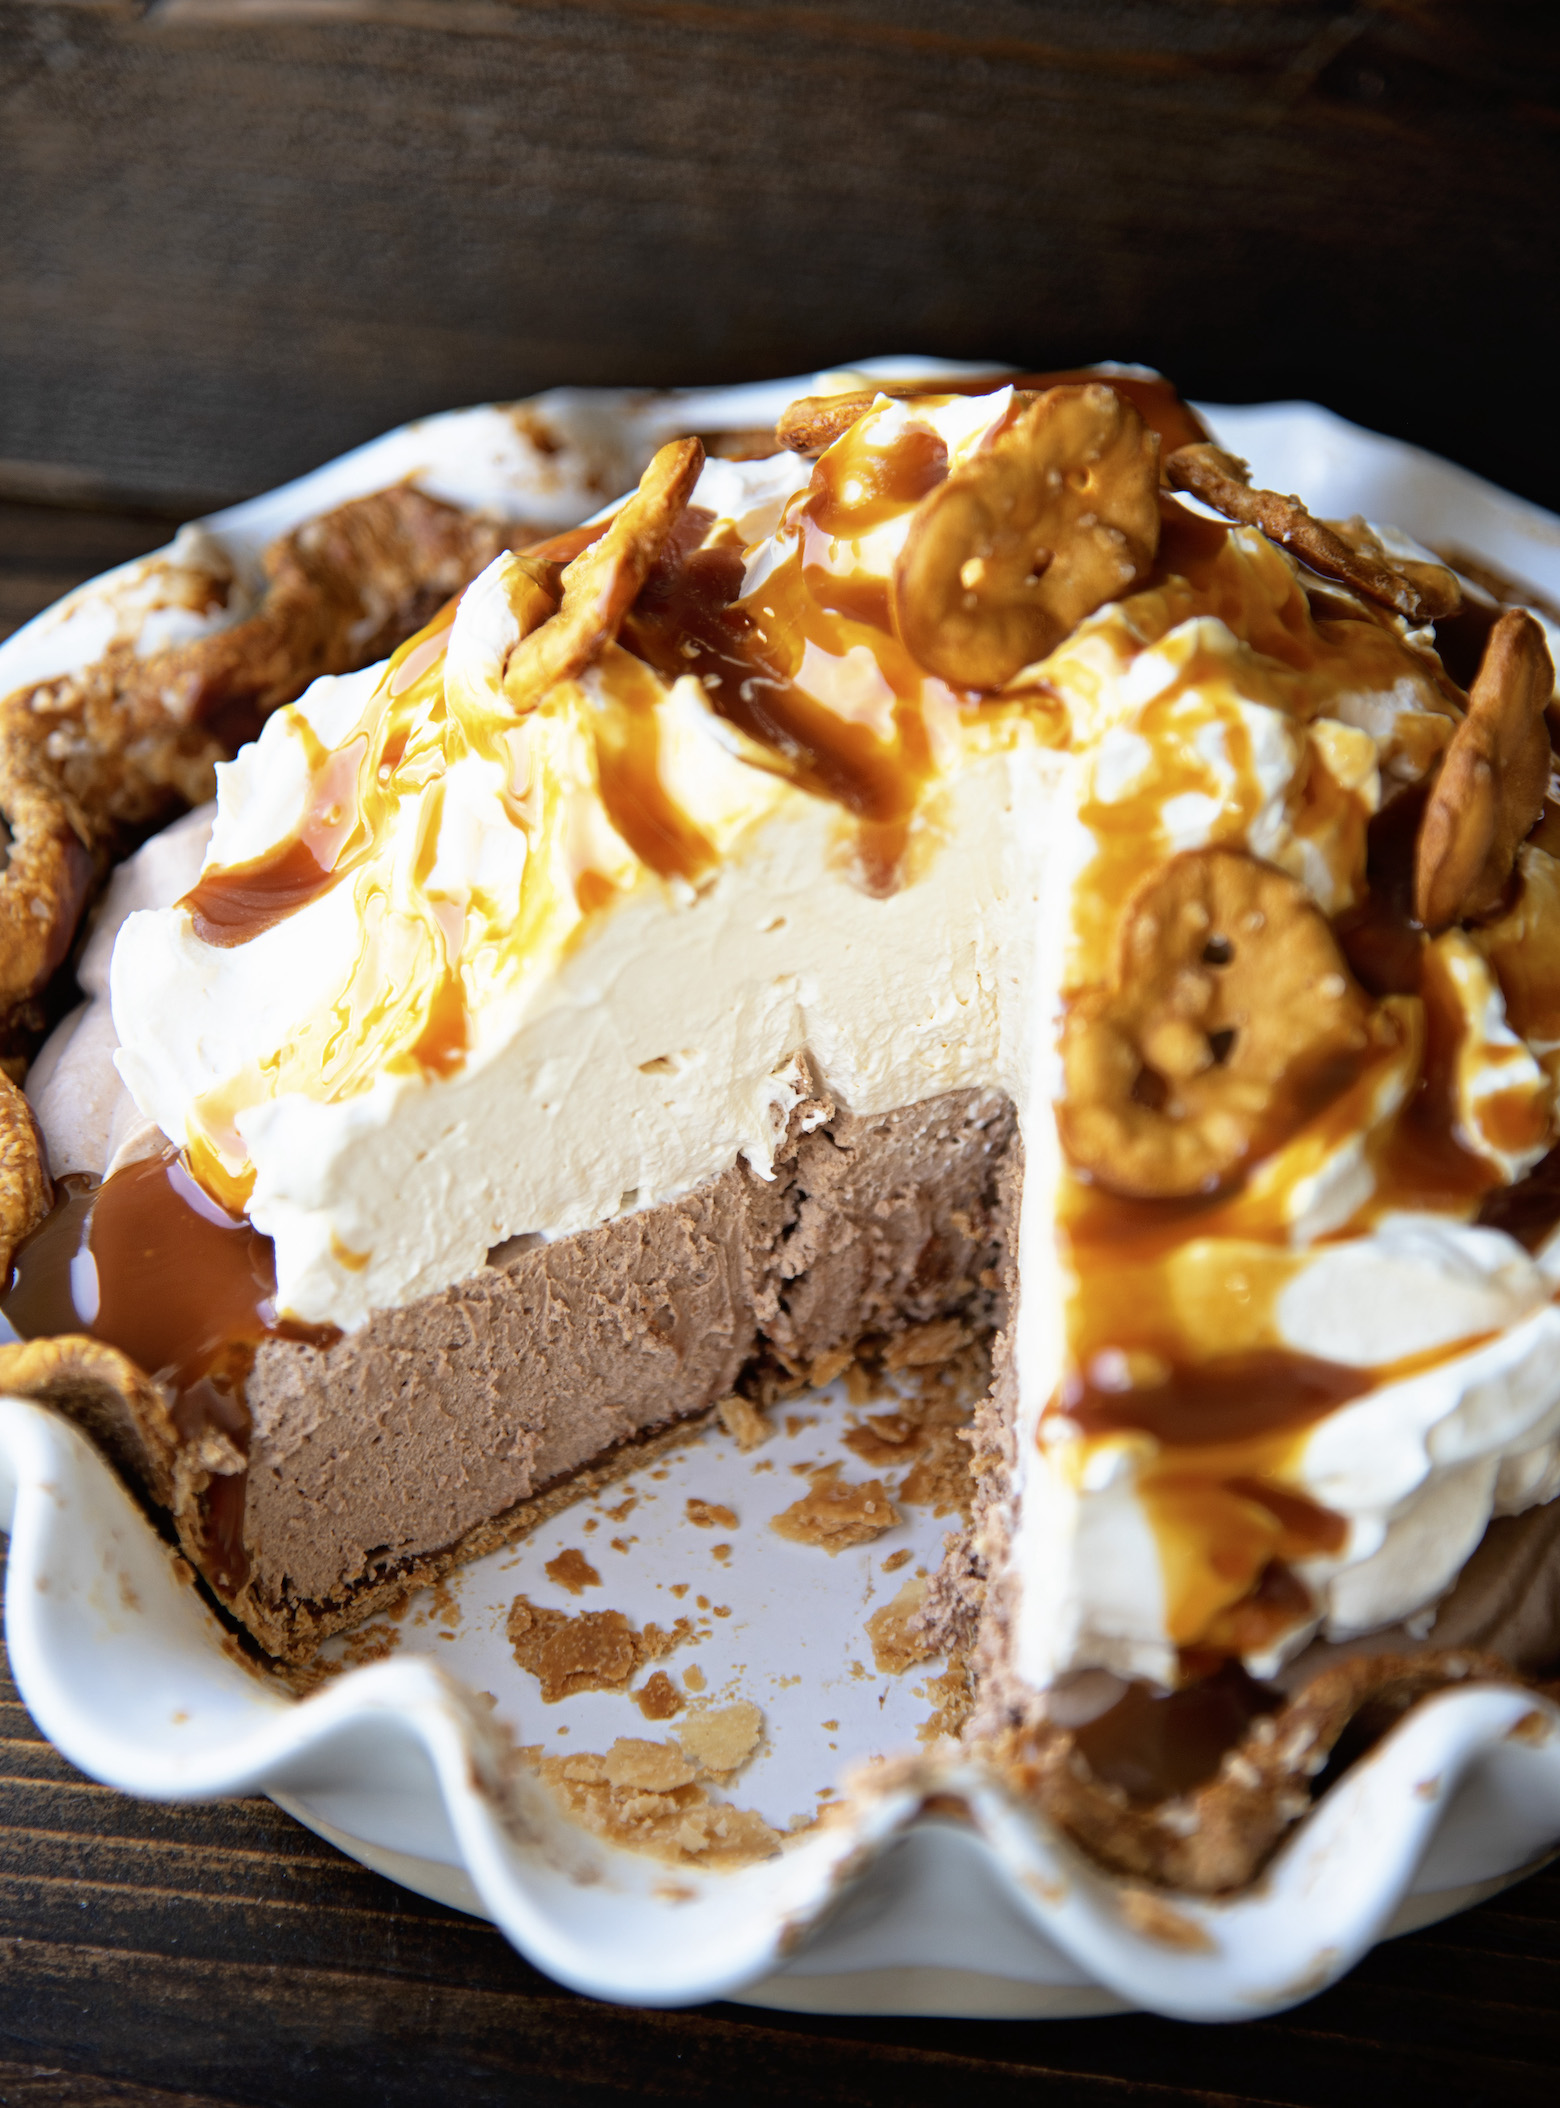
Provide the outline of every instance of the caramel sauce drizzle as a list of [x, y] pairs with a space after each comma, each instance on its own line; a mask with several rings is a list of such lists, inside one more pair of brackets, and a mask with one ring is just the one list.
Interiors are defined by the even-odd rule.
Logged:
[[[1328, 1413], [1412, 1371], [1333, 1364], [1277, 1345], [1276, 1298], [1294, 1273], [1284, 1182], [1264, 1181], [1260, 1162], [1236, 1192], [1166, 1201], [1125, 1200], [1065, 1173], [1058, 1232], [1068, 1277], [1068, 1372], [1044, 1419], [1069, 1421], [1085, 1447], [1143, 1437], [1136, 1482], [1161, 1554], [1169, 1631], [1191, 1676], [1231, 1655], [1265, 1649], [1313, 1611], [1292, 1562], [1342, 1549], [1348, 1526], [1294, 1484], [1308, 1434]], [[1315, 810], [1289, 815], [1297, 833], [1358, 826], [1364, 893], [1336, 925], [1350, 968], [1373, 996], [1395, 999], [1399, 1046], [1379, 1058], [1409, 1060], [1413, 1086], [1401, 1110], [1368, 1136], [1374, 1191], [1361, 1216], [1330, 1234], [1347, 1238], [1392, 1211], [1420, 1210], [1513, 1226], [1531, 1247], [1560, 1219], [1560, 1148], [1515, 1188], [1456, 1134], [1455, 1066], [1464, 1022], [1452, 986], [1412, 913], [1413, 857], [1424, 791], [1401, 792], [1367, 825], [1356, 804], [1351, 820], [1325, 771], [1313, 766], [1304, 789]], [[1125, 607], [1148, 642], [1193, 613], [1216, 612], [1253, 651], [1239, 692], [1300, 722], [1326, 712], [1331, 693], [1391, 685], [1393, 665], [1427, 671], [1379, 616], [1344, 616], [1283, 578], [1250, 539], [1234, 563], [1227, 533], [1166, 503], [1156, 574]], [[1218, 671], [1195, 659], [1135, 720], [1165, 763], [1139, 794], [1084, 811], [1099, 848], [1085, 881], [1084, 954], [1106, 957], [1136, 885], [1167, 789], [1199, 788], [1220, 798], [1219, 833], [1248, 825], [1259, 794], [1238, 725], [1222, 719], [1226, 772], [1210, 769], [1193, 752], [1205, 680]], [[1334, 1077], [1319, 1106], [1291, 1108], [1289, 1148], [1316, 1162], [1363, 1126], [1377, 1068]], [[1515, 1150], [1534, 1140], [1532, 1100], [1515, 1090], [1480, 1100], [1480, 1125], [1489, 1140]], [[1429, 1367], [1477, 1344], [1463, 1339], [1418, 1360]]]
[[[305, 1327], [277, 1318], [272, 1243], [246, 1220], [218, 1208], [172, 1150], [127, 1166], [102, 1183], [76, 1173], [59, 1179], [54, 1210], [16, 1252], [0, 1312], [21, 1339], [81, 1333], [119, 1349], [171, 1394], [174, 1423], [185, 1442], [216, 1430], [244, 1453], [251, 1426], [244, 1385], [258, 1344], [279, 1336], [324, 1345], [337, 1336], [330, 1328]], [[229, 1594], [242, 1586], [247, 1570], [242, 1531], [244, 1472], [213, 1478], [205, 1507], [211, 1579]]]
[[1227, 1752], [1239, 1744], [1254, 1720], [1279, 1708], [1283, 1695], [1256, 1682], [1234, 1662], [1226, 1662], [1182, 1688], [1165, 1693], [1146, 1683], [1131, 1684], [1115, 1704], [1073, 1732], [1073, 1739], [1097, 1779], [1120, 1788], [1132, 1802], [1145, 1806], [1188, 1794], [1215, 1777]]
[[[915, 503], [946, 471], [946, 455], [933, 433], [911, 430], [903, 447], [825, 455], [791, 513], [799, 550], [744, 599], [745, 556], [736, 542], [708, 541], [713, 515], [690, 507], [623, 625], [622, 642], [669, 682], [690, 673], [701, 682], [713, 710], [773, 755], [775, 770], [800, 787], [838, 804], [855, 817], [860, 875], [869, 892], [886, 893], [896, 884], [916, 804], [933, 765], [922, 708], [929, 693], [952, 694], [918, 667], [891, 631], [885, 582], [841, 575], [831, 560], [832, 542], [860, 538]], [[875, 670], [878, 694], [871, 713], [853, 718], [821, 701], [803, 684], [809, 668], [833, 671], [855, 653]]]

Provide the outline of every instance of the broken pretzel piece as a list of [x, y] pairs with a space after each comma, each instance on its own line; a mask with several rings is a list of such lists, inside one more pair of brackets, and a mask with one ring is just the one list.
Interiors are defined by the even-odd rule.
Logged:
[[[938, 393], [938, 383], [930, 380], [911, 383], [886, 382], [842, 394], [801, 397], [788, 406], [776, 425], [775, 436], [780, 448], [813, 458], [824, 453], [881, 399], [908, 400]], [[1004, 384], [998, 378], [990, 384], [996, 389]]]
[[921, 666], [954, 686], [991, 691], [1055, 648], [1089, 613], [1127, 592], [1151, 565], [1159, 543], [1158, 442], [1134, 407], [1105, 384], [1056, 387], [1030, 400], [998, 436], [956, 466], [914, 512], [891, 581], [891, 607], [900, 638]]
[[1545, 713], [1554, 690], [1554, 670], [1542, 627], [1527, 611], [1514, 608], [1503, 613], [1490, 632], [1478, 674], [1470, 691], [1468, 712], [1453, 734], [1421, 819], [1415, 855], [1415, 915], [1433, 934], [1460, 920], [1492, 913], [1500, 904], [1519, 846], [1542, 814], [1550, 767], [1550, 745]]
[[1369, 600], [1389, 608], [1418, 625], [1450, 616], [1461, 603], [1461, 595], [1451, 574], [1436, 566], [1414, 565], [1414, 574], [1365, 548], [1355, 547], [1334, 529], [1312, 517], [1298, 498], [1249, 486], [1246, 463], [1212, 444], [1198, 444], [1177, 449], [1164, 464], [1170, 487], [1187, 492], [1228, 519], [1254, 528], [1290, 551], [1315, 572], [1344, 583]]
[[516, 708], [528, 708], [557, 683], [576, 677], [616, 634], [623, 619], [687, 503], [705, 460], [700, 440], [690, 436], [662, 447], [650, 462], [637, 490], [624, 502], [603, 533], [578, 554], [561, 573], [561, 601], [556, 613], [525, 635], [510, 654], [504, 677], [505, 692]]
[[1372, 1043], [1373, 1005], [1352, 977], [1324, 915], [1298, 881], [1240, 851], [1212, 847], [1179, 855], [1146, 883], [1127, 912], [1115, 987], [1075, 999], [1062, 1033], [1066, 1096], [1059, 1115], [1063, 1142], [1074, 1163], [1111, 1191], [1134, 1197], [1188, 1196], [1219, 1191], [1291, 1133], [1343, 1087]]

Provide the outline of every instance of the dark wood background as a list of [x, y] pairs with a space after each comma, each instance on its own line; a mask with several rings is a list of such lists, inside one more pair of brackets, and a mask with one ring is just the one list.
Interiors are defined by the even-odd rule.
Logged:
[[1464, 460], [1541, 499], [1560, 481], [1560, 435], [1547, 400], [1560, 254], [1560, 21], [1549, 0], [824, 0], [0, 0], [0, 457], [13, 494], [127, 496], [173, 509], [264, 488], [411, 414], [568, 381], [673, 383], [756, 377], [899, 348], [1057, 365], [1102, 356], [1148, 359], [1215, 400], [1303, 394]]
[[[1443, 452], [1550, 504], [1560, 490], [1560, 426], [1548, 403], [1560, 267], [1560, 17], [1553, 5], [1281, 0], [847, 0], [0, 0], [0, 635], [79, 579], [165, 539], [169, 518], [268, 486], [413, 413], [564, 382], [691, 382], [763, 376], [893, 348], [1059, 364], [1106, 355], [1145, 358], [1215, 400], [1303, 394]], [[336, 2103], [875, 2102], [992, 2102], [1553, 2105], [1560, 2063], [1560, 1869], [1465, 1917], [1377, 1951], [1345, 1984], [1287, 2017], [1204, 2030], [1139, 2018], [1063, 2024], [787, 2018], [728, 2005], [661, 2014], [602, 2007], [551, 1986], [488, 1929], [391, 1888], [256, 1801], [185, 1810], [132, 1803], [78, 1777], [46, 1748], [8, 1684], [0, 1685], [0, 2108], [336, 2108]]]

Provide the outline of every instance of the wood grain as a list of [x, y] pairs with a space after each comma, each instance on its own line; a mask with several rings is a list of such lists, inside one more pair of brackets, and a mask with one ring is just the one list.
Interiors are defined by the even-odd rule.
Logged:
[[0, 640], [73, 587], [109, 568], [167, 543], [173, 530], [171, 521], [143, 511], [88, 511], [8, 501], [0, 495]]
[[1343, 5], [1271, 0], [842, 0], [830, 7], [712, 0], [0, 0], [0, 458], [97, 482], [100, 490], [191, 502], [263, 488], [412, 413], [563, 382], [698, 381], [792, 371], [893, 346], [1046, 363], [1109, 355], [1147, 357], [1214, 398], [1305, 394], [1463, 459], [1540, 498], [1560, 485], [1560, 427], [1543, 413], [1543, 373], [1560, 265], [1560, 28], [1552, 11], [1489, 0]]

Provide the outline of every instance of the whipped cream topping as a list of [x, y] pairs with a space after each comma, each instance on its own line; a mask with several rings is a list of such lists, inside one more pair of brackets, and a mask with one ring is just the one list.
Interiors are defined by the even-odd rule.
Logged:
[[[994, 695], [957, 691], [915, 665], [892, 627], [888, 582], [920, 498], [1006, 428], [1013, 391], [878, 403], [820, 458], [707, 463], [685, 524], [614, 645], [523, 713], [504, 694], [506, 656], [547, 611], [534, 561], [500, 557], [445, 620], [369, 673], [319, 682], [223, 772], [206, 873], [184, 902], [127, 920], [113, 956], [113, 1007], [125, 1083], [211, 1187], [275, 1240], [279, 1307], [301, 1320], [346, 1326], [458, 1280], [514, 1234], [561, 1235], [676, 1195], [744, 1157], [764, 1177], [811, 1063], [827, 1091], [866, 1115], [962, 1086], [999, 1086], [1016, 1100], [1025, 1143], [1011, 1550], [1015, 1668], [1037, 1686], [1091, 1664], [1173, 1682], [1184, 1651], [1212, 1648], [1270, 1666], [1320, 1627], [1337, 1636], [1413, 1614], [1441, 1592], [1492, 1513], [1553, 1491], [1560, 1388], [1548, 1263], [1471, 1220], [1484, 1190], [1522, 1175], [1550, 1140], [1554, 1044], [1507, 1015], [1499, 945], [1458, 932], [1436, 940], [1418, 993], [1389, 992], [1362, 1071], [1228, 1197], [1154, 1215], [1093, 1189], [1062, 1162], [1055, 1131], [1061, 1012], [1112, 977], [1125, 912], [1145, 873], [1193, 847], [1241, 848], [1297, 878], [1340, 928], [1366, 911], [1369, 825], [1432, 769], [1457, 719], [1427, 637], [1313, 580], [1263, 536], [1169, 507], [1154, 573]], [[1450, 1170], [1414, 1174], [1433, 1052]]]

